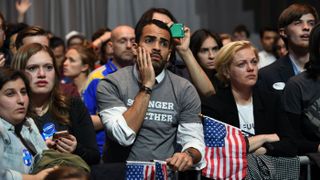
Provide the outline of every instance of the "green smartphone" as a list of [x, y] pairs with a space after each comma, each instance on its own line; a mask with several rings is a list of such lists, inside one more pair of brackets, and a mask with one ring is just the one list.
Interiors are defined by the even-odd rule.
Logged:
[[175, 23], [170, 27], [171, 35], [173, 38], [183, 38], [185, 34], [184, 33], [184, 25], [181, 23]]

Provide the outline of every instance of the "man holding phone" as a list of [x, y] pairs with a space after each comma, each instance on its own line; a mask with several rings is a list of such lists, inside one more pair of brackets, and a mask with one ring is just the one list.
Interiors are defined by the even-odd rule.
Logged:
[[[106, 151], [103, 158], [105, 162], [124, 162], [127, 160], [144, 161], [155, 160], [164, 160], [175, 170], [184, 171], [192, 167], [199, 169], [204, 168], [204, 150], [203, 129], [201, 121], [198, 115], [200, 112], [200, 99], [193, 85], [188, 81], [173, 74], [166, 69], [166, 65], [169, 59], [173, 42], [168, 26], [162, 22], [157, 20], [151, 20], [138, 24], [135, 31], [137, 44], [136, 53], [136, 65], [123, 68], [103, 79], [100, 83], [97, 90], [97, 99], [99, 114], [101, 118], [108, 135], [107, 146]], [[188, 49], [190, 34], [189, 30], [187, 29], [185, 38], [179, 40], [179, 48], [184, 49]], [[183, 56], [188, 57], [189, 55], [187, 50], [181, 52]]]

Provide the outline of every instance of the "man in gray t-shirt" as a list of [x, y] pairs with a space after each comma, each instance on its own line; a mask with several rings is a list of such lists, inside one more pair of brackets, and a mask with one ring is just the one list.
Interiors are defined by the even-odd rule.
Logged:
[[[164, 160], [175, 170], [183, 171], [193, 167], [197, 169], [201, 169], [205, 166], [204, 157], [204, 150], [203, 129], [201, 121], [198, 115], [200, 112], [200, 100], [196, 90], [190, 82], [170, 72], [165, 68], [171, 51], [172, 41], [169, 28], [163, 22], [156, 20], [151, 20], [140, 24], [136, 27], [137, 55], [136, 65], [123, 68], [104, 79], [99, 83], [97, 90], [97, 101], [99, 114], [106, 130], [108, 138], [104, 155], [104, 162], [123, 162], [126, 160], [143, 161], [156, 160]], [[186, 31], [185, 41], [180, 41], [180, 46], [186, 46], [185, 56], [192, 55], [188, 50], [188, 43], [190, 36], [190, 32]]]

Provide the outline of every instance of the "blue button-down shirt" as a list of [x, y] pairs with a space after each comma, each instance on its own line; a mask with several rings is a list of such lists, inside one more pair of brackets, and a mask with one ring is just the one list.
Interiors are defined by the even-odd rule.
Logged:
[[[0, 157], [1, 161], [0, 162], [0, 179], [11, 179], [18, 180], [22, 179], [22, 174], [28, 174], [32, 168], [33, 162], [34, 162], [34, 158], [31, 154], [23, 144], [15, 133], [14, 131], [15, 127], [13, 125], [1, 118], [0, 119]], [[27, 119], [23, 125], [21, 132], [21, 136], [25, 139], [25, 141], [32, 144], [35, 148], [37, 154], [41, 154], [44, 149], [48, 149], [40, 134], [34, 122], [31, 118], [27, 118]]]

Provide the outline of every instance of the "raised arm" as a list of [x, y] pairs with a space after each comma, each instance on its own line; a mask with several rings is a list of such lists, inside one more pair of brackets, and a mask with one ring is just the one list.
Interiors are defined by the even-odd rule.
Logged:
[[215, 93], [215, 89], [213, 85], [208, 77], [204, 71], [198, 63], [192, 53], [189, 47], [190, 41], [190, 29], [187, 27], [185, 27], [185, 37], [180, 39], [175, 39], [176, 44], [177, 43], [176, 47], [177, 51], [185, 63], [189, 73], [194, 86], [195, 86], [197, 90], [201, 95], [206, 96], [214, 95]]
[[19, 1], [17, 0], [16, 3], [16, 9], [18, 13], [18, 20], [17, 18], [18, 23], [20, 23], [24, 21], [25, 14], [28, 10], [32, 4], [29, 0], [23, 0]]

